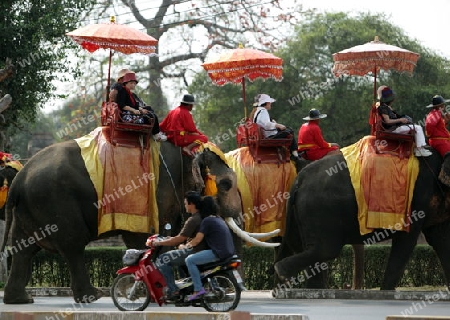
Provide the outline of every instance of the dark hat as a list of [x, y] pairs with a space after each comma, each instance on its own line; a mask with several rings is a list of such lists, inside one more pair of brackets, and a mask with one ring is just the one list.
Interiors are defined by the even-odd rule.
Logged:
[[135, 81], [137, 84], [138, 82], [136, 78], [136, 76], [134, 72], [129, 72], [131, 73], [127, 73], [123, 76], [123, 80], [122, 81], [124, 84], [131, 81]]
[[432, 104], [431, 104], [425, 107], [428, 108], [432, 108], [438, 106], [443, 105], [449, 102], [450, 101], [448, 98], [447, 100], [443, 98], [443, 97], [439, 95], [434, 95], [432, 99]]
[[324, 118], [328, 117], [327, 116], [327, 114], [321, 114], [320, 111], [314, 108], [310, 110], [309, 115], [308, 117], [303, 118], [303, 120], [316, 120]]
[[391, 102], [395, 99], [396, 95], [394, 91], [393, 90], [386, 86], [386, 87], [382, 89], [381, 94], [381, 96], [380, 101], [386, 103]]
[[195, 102], [194, 96], [190, 94], [185, 94], [182, 99], [181, 103], [188, 104], [192, 104], [192, 106]]

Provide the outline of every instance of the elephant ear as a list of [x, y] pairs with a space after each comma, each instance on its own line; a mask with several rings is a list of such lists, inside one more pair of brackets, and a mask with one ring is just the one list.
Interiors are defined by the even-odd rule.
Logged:
[[439, 174], [439, 181], [445, 185], [448, 186], [450, 186], [450, 155], [446, 155], [443, 162], [440, 173]]
[[192, 176], [193, 174], [194, 184], [195, 190], [200, 192], [205, 188], [205, 184], [202, 175], [200, 165], [200, 155], [198, 155], [193, 159], [192, 164]]

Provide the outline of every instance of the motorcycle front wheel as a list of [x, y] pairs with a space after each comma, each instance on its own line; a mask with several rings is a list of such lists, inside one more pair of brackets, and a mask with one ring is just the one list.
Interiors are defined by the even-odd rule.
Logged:
[[202, 303], [204, 308], [208, 311], [213, 312], [227, 312], [235, 309], [239, 304], [241, 295], [241, 291], [236, 281], [233, 277], [226, 273], [220, 273], [216, 274], [207, 280], [204, 284], [204, 288], [207, 293], [203, 297]]
[[114, 281], [111, 290], [111, 296], [113, 300], [114, 304], [119, 310], [124, 311], [144, 311], [150, 302], [151, 298], [147, 288], [144, 282], [140, 281], [136, 281], [133, 274], [120, 274]]

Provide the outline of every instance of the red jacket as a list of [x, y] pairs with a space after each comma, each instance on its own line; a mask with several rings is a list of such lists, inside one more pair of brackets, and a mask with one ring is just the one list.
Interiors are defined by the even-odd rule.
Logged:
[[298, 137], [298, 152], [306, 151], [306, 159], [311, 160], [317, 160], [322, 158], [331, 151], [339, 149], [337, 146], [331, 146], [331, 144], [325, 141], [322, 135], [322, 133], [317, 121], [310, 121], [302, 125], [299, 130]]
[[209, 140], [202, 132], [197, 129], [192, 116], [187, 106], [180, 105], [176, 108], [170, 111], [163, 121], [160, 124], [160, 130], [166, 134], [168, 138], [168, 140], [175, 144], [175, 145], [183, 147], [188, 145], [193, 142], [201, 142], [205, 143]]
[[425, 124], [426, 134], [429, 139], [429, 144], [440, 153], [443, 158], [450, 151], [450, 133], [447, 129], [441, 111], [437, 109], [434, 109], [427, 115]]
[[426, 130], [426, 134], [430, 139], [437, 138], [450, 138], [450, 133], [447, 129], [440, 110], [436, 109], [434, 110], [433, 110], [427, 115], [425, 125]]

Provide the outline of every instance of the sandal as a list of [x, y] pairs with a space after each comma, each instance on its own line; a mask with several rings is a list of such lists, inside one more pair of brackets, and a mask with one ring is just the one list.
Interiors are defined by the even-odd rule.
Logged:
[[205, 289], [203, 287], [200, 291], [196, 292], [194, 292], [194, 294], [188, 296], [188, 301], [190, 301], [198, 299], [206, 293]]

